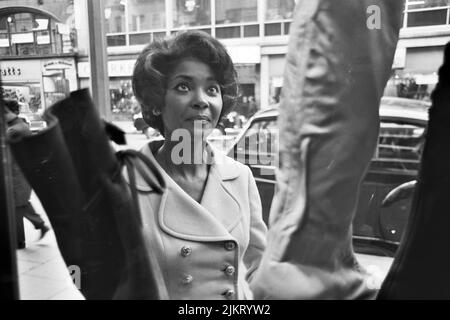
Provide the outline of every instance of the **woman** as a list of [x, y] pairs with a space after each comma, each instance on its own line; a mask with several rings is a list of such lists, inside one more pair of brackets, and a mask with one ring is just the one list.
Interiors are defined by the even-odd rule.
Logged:
[[192, 31], [181, 33], [173, 37], [148, 45], [138, 57], [133, 74], [133, 90], [142, 107], [144, 119], [151, 126], [158, 129], [165, 139], [151, 142], [141, 150], [146, 155], [155, 158], [167, 182], [167, 188], [162, 196], [153, 191], [137, 176], [136, 187], [139, 191], [140, 206], [159, 261], [170, 299], [249, 299], [245, 276], [249, 280], [259, 264], [265, 245], [266, 227], [262, 219], [260, 198], [251, 171], [245, 166], [213, 150], [206, 142], [206, 138], [217, 125], [220, 118], [228, 113], [233, 106], [238, 92], [236, 73], [231, 59], [221, 43], [205, 33]]

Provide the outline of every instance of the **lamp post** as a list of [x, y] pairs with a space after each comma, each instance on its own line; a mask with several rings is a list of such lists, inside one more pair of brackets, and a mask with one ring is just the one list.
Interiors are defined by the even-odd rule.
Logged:
[[8, 40], [9, 42], [9, 52], [11, 56], [12, 54], [12, 50], [13, 50], [12, 46], [11, 35], [11, 29], [10, 25], [13, 21], [13, 18], [10, 16], [8, 16], [7, 21]]

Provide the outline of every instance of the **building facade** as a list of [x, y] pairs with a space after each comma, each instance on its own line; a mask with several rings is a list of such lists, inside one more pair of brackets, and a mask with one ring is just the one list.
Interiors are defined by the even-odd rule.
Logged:
[[[221, 40], [227, 48], [236, 66], [241, 86], [241, 96], [238, 108], [244, 114], [249, 104], [249, 97], [253, 97], [259, 108], [265, 108], [279, 99], [282, 86], [289, 31], [296, 1], [292, 0], [103, 0], [108, 60], [112, 113], [117, 115], [134, 113], [137, 103], [131, 91], [131, 76], [135, 60], [140, 51], [151, 41], [182, 30], [202, 30]], [[21, 90], [30, 97], [41, 95], [40, 105], [44, 108], [70, 90], [80, 87], [89, 87], [90, 68], [89, 63], [89, 33], [87, 19], [86, 0], [0, 0], [0, 64], [6, 91]], [[444, 45], [450, 40], [450, 0], [405, 0], [404, 18], [393, 66], [393, 73], [384, 94], [419, 99], [428, 99], [437, 81], [437, 70], [441, 64]]]
[[430, 100], [430, 95], [436, 84], [438, 79], [437, 72], [443, 61], [443, 52], [445, 44], [450, 41], [450, 0], [406, 0], [403, 22], [403, 27], [400, 32], [400, 39], [398, 43], [393, 66], [393, 75], [388, 84], [385, 94], [410, 98]]
[[76, 35], [74, 27], [73, 1], [67, 0], [60, 1], [12, 0], [1, 0], [0, 5], [0, 70], [2, 82], [2, 93], [5, 98], [17, 99], [20, 103], [22, 112], [42, 113], [45, 109], [55, 102], [65, 97], [69, 92], [78, 88], [78, 81], [76, 67]]
[[[221, 40], [227, 48], [235, 64], [239, 77], [241, 93], [237, 109], [246, 114], [251, 100], [255, 100], [259, 107], [267, 107], [271, 101], [277, 100], [280, 94], [289, 29], [296, 0], [104, 0], [107, 39], [108, 63], [111, 91], [111, 99], [113, 115], [132, 109], [136, 102], [131, 91], [131, 76], [135, 60], [144, 46], [154, 39], [160, 38], [182, 30], [202, 30]], [[81, 86], [88, 86], [89, 63], [87, 55], [77, 63]]]

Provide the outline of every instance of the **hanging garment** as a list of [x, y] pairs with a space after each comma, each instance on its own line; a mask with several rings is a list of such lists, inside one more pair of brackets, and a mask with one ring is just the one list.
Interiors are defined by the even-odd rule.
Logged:
[[352, 221], [356, 210], [359, 188], [376, 146], [379, 127], [378, 108], [383, 91], [390, 74], [399, 31], [404, 0], [349, 0], [345, 1], [325, 0], [300, 0], [297, 4], [290, 34], [279, 119], [280, 131], [279, 170], [277, 174], [277, 185], [269, 220], [268, 245], [259, 268], [251, 285], [256, 299], [349, 299], [373, 297], [375, 292], [367, 285], [365, 272], [356, 259], [352, 248]]
[[[32, 136], [14, 139], [11, 143], [12, 150], [17, 161], [40, 200], [53, 226], [60, 251], [67, 265], [77, 265], [81, 271], [80, 291], [88, 299], [167, 299], [167, 293], [152, 251], [148, 249], [148, 241], [142, 231], [139, 207], [136, 203], [135, 190], [130, 189], [120, 173], [124, 164], [130, 169], [146, 167], [148, 173], [144, 176], [146, 182], [159, 192], [163, 192], [165, 185], [164, 179], [155, 169], [154, 161], [132, 151], [122, 153], [117, 157], [109, 141], [104, 123], [100, 118], [87, 90], [80, 90], [71, 93], [69, 97], [55, 104], [46, 111], [44, 117], [48, 124], [46, 129]], [[109, 125], [108, 134], [119, 140], [125, 140]]]

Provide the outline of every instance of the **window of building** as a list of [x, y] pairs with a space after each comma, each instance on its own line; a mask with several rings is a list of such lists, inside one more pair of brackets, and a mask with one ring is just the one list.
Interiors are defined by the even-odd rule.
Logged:
[[210, 0], [173, 0], [173, 26], [176, 28], [183, 28], [192, 26], [211, 25], [211, 4]]
[[258, 20], [257, 13], [257, 0], [230, 0], [226, 1], [222, 0], [215, 0], [215, 12], [216, 16], [215, 18], [216, 24], [240, 23], [241, 22], [254, 22]]
[[295, 0], [266, 0], [266, 12], [264, 18], [266, 22], [264, 25], [264, 36], [273, 36], [286, 35], [289, 33], [290, 21], [285, 20], [292, 20], [293, 15], [295, 7]]
[[128, 15], [129, 31], [140, 31], [158, 29], [163, 29], [166, 27], [165, 16], [165, 0], [128, 0], [127, 5]]
[[42, 14], [27, 12], [5, 14], [0, 17], [0, 55], [43, 55], [65, 53], [72, 52], [74, 44], [75, 37], [72, 36], [72, 32], [69, 26], [58, 22], [51, 18]]
[[125, 32], [125, 19], [124, 21], [125, 13], [125, 1], [121, 0], [105, 0], [105, 28], [106, 33], [120, 33]]
[[268, 21], [292, 19], [294, 11], [295, 5], [295, 0], [266, 0], [266, 9], [265, 20]]
[[414, 1], [408, 0], [406, 4], [406, 12], [407, 16], [406, 21], [406, 27], [415, 27], [426, 26], [441, 25], [445, 25], [449, 23], [448, 18], [448, 12], [450, 5], [450, 0], [432, 0]]

